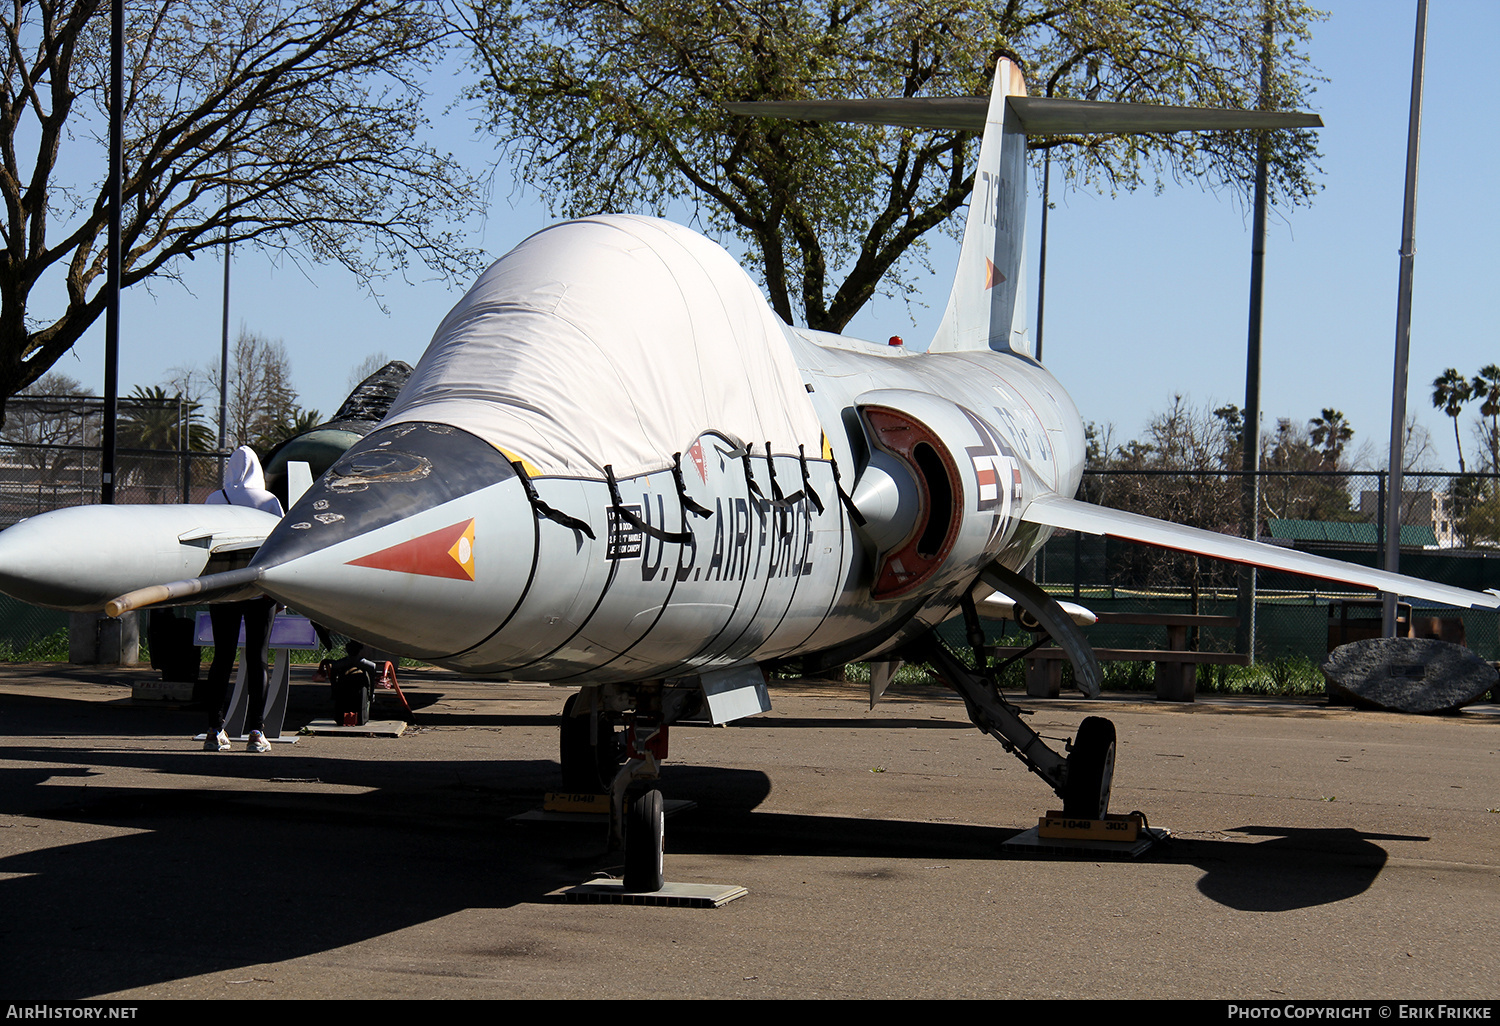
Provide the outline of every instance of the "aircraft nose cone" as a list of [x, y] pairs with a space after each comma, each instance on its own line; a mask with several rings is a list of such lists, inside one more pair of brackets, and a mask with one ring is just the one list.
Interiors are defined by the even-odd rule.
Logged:
[[351, 449], [297, 502], [255, 557], [266, 593], [309, 617], [384, 650], [424, 658], [439, 658], [469, 649], [494, 631], [515, 605], [531, 569], [534, 517], [522, 486], [503, 454], [474, 436], [446, 425], [409, 423], [376, 430]]

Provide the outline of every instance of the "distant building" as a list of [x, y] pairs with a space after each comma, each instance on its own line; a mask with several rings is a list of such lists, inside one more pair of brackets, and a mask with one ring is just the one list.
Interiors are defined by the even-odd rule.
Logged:
[[[1404, 526], [1416, 526], [1430, 528], [1439, 548], [1453, 548], [1461, 545], [1451, 497], [1448, 493], [1425, 490], [1412, 492], [1402, 491], [1402, 519]], [[1374, 520], [1380, 515], [1380, 496], [1378, 491], [1361, 491], [1360, 513]], [[1403, 528], [1402, 544], [1406, 544], [1406, 533]]]
[[[1379, 529], [1376, 523], [1316, 521], [1291, 519], [1272, 519], [1267, 522], [1267, 533], [1271, 542], [1301, 548], [1310, 548], [1324, 544], [1339, 546], [1367, 546], [1374, 548], [1379, 542]], [[1404, 548], [1432, 548], [1439, 544], [1432, 527], [1406, 524], [1401, 527], [1400, 545]]]

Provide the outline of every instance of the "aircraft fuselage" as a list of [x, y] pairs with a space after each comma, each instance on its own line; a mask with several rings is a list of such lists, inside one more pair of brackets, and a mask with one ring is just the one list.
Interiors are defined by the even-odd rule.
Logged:
[[[256, 557], [266, 592], [322, 622], [388, 650], [463, 671], [567, 684], [629, 682], [833, 650], [848, 660], [880, 652], [950, 616], [981, 565], [995, 558], [1017, 568], [1045, 541], [1046, 531], [1020, 522], [1022, 506], [1038, 493], [1073, 494], [1081, 472], [1082, 426], [1070, 399], [1044, 368], [1025, 358], [990, 352], [919, 355], [860, 341], [785, 328], [765, 344], [790, 346], [824, 430], [824, 452], [768, 456], [766, 447], [705, 431], [680, 457], [682, 492], [670, 470], [616, 480], [621, 505], [650, 527], [676, 538], [666, 541], [616, 515], [608, 481], [542, 476], [530, 481], [539, 506], [507, 454], [451, 424], [415, 419], [379, 428], [355, 446], [296, 504]], [[871, 461], [872, 438], [858, 410], [904, 396], [945, 406], [938, 438], [951, 470], [947, 515], [954, 523], [950, 560], [920, 586], [890, 598], [874, 596], [881, 554], [838, 496], [853, 491]], [[594, 536], [538, 512], [545, 507], [588, 527]]]

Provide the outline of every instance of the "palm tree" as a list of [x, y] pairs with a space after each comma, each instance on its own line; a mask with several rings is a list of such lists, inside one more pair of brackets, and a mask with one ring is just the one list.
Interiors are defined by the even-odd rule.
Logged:
[[250, 445], [259, 453], [268, 454], [284, 441], [311, 430], [322, 423], [321, 413], [315, 409], [304, 409], [294, 403], [279, 419], [268, 416], [261, 418], [255, 425], [257, 433]]
[[1471, 383], [1471, 390], [1475, 398], [1484, 399], [1480, 411], [1481, 416], [1488, 419], [1488, 425], [1481, 424], [1481, 433], [1489, 452], [1489, 471], [1500, 472], [1500, 365], [1490, 364], [1481, 369]]
[[1440, 409], [1453, 419], [1460, 473], [1466, 473], [1458, 424], [1458, 419], [1463, 407], [1474, 395], [1471, 383], [1454, 368], [1450, 368], [1433, 381], [1432, 406]]
[[1324, 462], [1328, 469], [1338, 469], [1345, 444], [1353, 437], [1354, 432], [1342, 412], [1329, 408], [1323, 408], [1320, 417], [1311, 419], [1309, 423], [1311, 442], [1322, 449]]
[[178, 481], [180, 452], [209, 452], [215, 447], [212, 433], [201, 421], [200, 404], [169, 394], [160, 386], [146, 388], [138, 385], [123, 404], [119, 424], [118, 444], [121, 451], [121, 477], [131, 484], [148, 488], [149, 501], [159, 501]]

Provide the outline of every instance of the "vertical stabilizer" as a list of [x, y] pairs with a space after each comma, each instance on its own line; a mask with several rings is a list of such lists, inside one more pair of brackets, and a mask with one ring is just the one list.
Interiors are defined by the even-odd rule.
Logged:
[[1028, 334], [1025, 284], [1026, 136], [1019, 118], [1006, 101], [1009, 96], [1026, 96], [1026, 85], [1019, 68], [1003, 57], [997, 64], [956, 277], [943, 318], [928, 350], [935, 352], [990, 349], [1031, 355], [1031, 342]]

